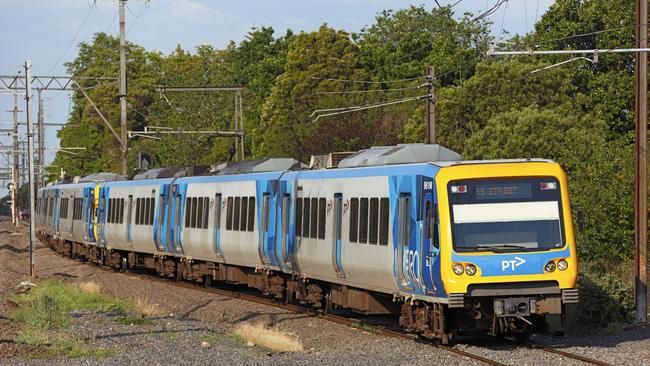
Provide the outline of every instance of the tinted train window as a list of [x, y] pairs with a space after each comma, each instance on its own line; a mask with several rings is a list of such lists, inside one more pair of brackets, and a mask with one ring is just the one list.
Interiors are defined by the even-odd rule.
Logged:
[[359, 237], [359, 243], [367, 243], [368, 235], [368, 198], [360, 198], [360, 206]]
[[349, 230], [350, 242], [357, 242], [358, 232], [358, 222], [359, 198], [352, 198], [350, 202], [350, 221]]
[[325, 238], [326, 226], [326, 199], [324, 198], [319, 198], [318, 216], [319, 226], [318, 233], [318, 237], [319, 239], [323, 239]]
[[210, 201], [208, 197], [204, 197], [203, 206], [203, 226], [202, 224], [203, 229], [207, 229], [208, 227], [209, 211], [209, 207]]
[[186, 198], [185, 207], [185, 227], [188, 228], [190, 227], [190, 220], [191, 214], [190, 216], [191, 198], [189, 197]]
[[317, 239], [317, 228], [318, 212], [318, 199], [316, 198], [312, 198], [311, 201], [311, 211], [310, 215], [311, 215], [310, 237], [315, 239], [316, 237]]
[[303, 203], [303, 199], [301, 198], [296, 198], [295, 208], [294, 217], [295, 215], [294, 232], [296, 237], [300, 237], [302, 232], [302, 217]]
[[248, 197], [242, 197], [241, 206], [240, 227], [241, 230], [244, 231], [247, 229], [248, 207]]
[[378, 230], [379, 208], [379, 198], [370, 198], [370, 207], [369, 230], [369, 244], [377, 244], [378, 240]]
[[309, 227], [310, 221], [309, 223], [310, 204], [310, 200], [309, 198], [305, 198], [304, 200], [303, 198], [303, 220], [302, 233], [303, 237], [309, 237]]
[[[248, 200], [248, 226], [247, 228], [249, 232], [253, 232], [254, 230], [255, 214], [256, 209], [255, 204], [255, 197], [251, 196]], [[241, 230], [244, 230], [243, 226]]]
[[228, 197], [227, 200], [227, 213], [226, 226], [226, 230], [232, 230], [233, 209], [233, 197]]
[[234, 201], [233, 222], [233, 230], [239, 230], [240, 219], [241, 199], [240, 197], [235, 197]]
[[389, 219], [390, 215], [389, 210], [389, 198], [381, 198], [380, 203], [380, 214], [379, 221], [380, 219], [379, 240], [379, 245], [388, 245], [389, 229]]

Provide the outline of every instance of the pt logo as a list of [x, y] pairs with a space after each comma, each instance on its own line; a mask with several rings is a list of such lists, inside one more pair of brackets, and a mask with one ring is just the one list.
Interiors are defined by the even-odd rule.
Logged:
[[516, 267], [517, 267], [527, 262], [524, 259], [517, 256], [516, 255], [514, 260], [502, 260], [501, 264], [502, 270], [503, 271], [510, 269], [511, 271], [515, 271]]

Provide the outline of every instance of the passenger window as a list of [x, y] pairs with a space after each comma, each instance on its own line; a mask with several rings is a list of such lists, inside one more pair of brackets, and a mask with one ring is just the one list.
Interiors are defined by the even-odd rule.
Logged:
[[359, 243], [367, 243], [368, 239], [368, 198], [360, 198], [360, 211], [359, 234]]
[[358, 232], [358, 220], [359, 198], [352, 198], [350, 202], [350, 215], [349, 236], [350, 242], [357, 242]]
[[302, 236], [305, 237], [309, 237], [309, 228], [310, 220], [309, 222], [310, 204], [310, 199], [308, 198], [304, 198], [303, 201], [303, 219]]
[[239, 230], [240, 213], [241, 207], [241, 199], [240, 197], [236, 197], [235, 199], [233, 215], [233, 230]]
[[439, 248], [439, 239], [438, 218], [438, 206], [439, 205], [435, 204], [431, 214], [433, 215], [432, 222], [433, 228], [432, 233], [433, 231], [433, 237], [432, 241], [435, 248]]
[[369, 244], [377, 244], [378, 240], [378, 229], [379, 207], [379, 198], [370, 198], [370, 208], [369, 231]]
[[388, 245], [389, 229], [389, 216], [390, 218], [389, 209], [389, 198], [381, 198], [380, 203], [380, 214], [379, 245]]
[[403, 246], [408, 246], [410, 241], [410, 195], [406, 193], [402, 193], [400, 196], [399, 226], [399, 232], [400, 244]]
[[185, 207], [185, 227], [189, 229], [190, 225], [191, 219], [190, 221], [191, 215], [191, 198], [189, 197], [186, 198]]
[[203, 226], [202, 224], [203, 229], [207, 229], [208, 228], [209, 212], [209, 205], [210, 201], [208, 197], [204, 197], [203, 206], [203, 214], [204, 212], [203, 219]]
[[135, 221], [135, 225], [140, 225], [140, 220], [141, 202], [141, 198], [137, 198], [136, 201], [136, 212]]
[[319, 209], [318, 218], [319, 222], [318, 231], [318, 237], [319, 239], [323, 239], [325, 238], [326, 228], [326, 199], [324, 198], [319, 198], [319, 202], [318, 211]]
[[429, 239], [430, 241], [432, 238], [432, 219], [431, 202], [427, 200], [426, 204], [425, 215], [425, 222], [426, 224], [425, 237]]
[[195, 222], [193, 223], [193, 227], [196, 228], [200, 228], [204, 212], [203, 211], [203, 197], [199, 198], [196, 198], [196, 210], [197, 214], [195, 216]]
[[242, 197], [241, 208], [240, 227], [242, 231], [246, 231], [247, 227], [248, 207], [248, 197]]
[[[256, 209], [255, 204], [255, 196], [250, 196], [248, 202], [248, 229], [249, 233], [254, 231], [255, 216]], [[242, 230], [244, 230], [243, 227]]]
[[302, 208], [303, 199], [301, 198], [296, 198], [294, 217], [295, 216], [294, 230], [294, 234], [297, 238], [301, 236], [302, 228], [302, 212], [303, 206]]
[[227, 213], [226, 226], [226, 230], [232, 230], [233, 209], [233, 198], [228, 196], [227, 201]]
[[317, 230], [318, 208], [318, 199], [316, 198], [312, 198], [311, 201], [311, 209], [310, 216], [311, 214], [310, 233], [310, 237], [316, 239], [317, 237]]

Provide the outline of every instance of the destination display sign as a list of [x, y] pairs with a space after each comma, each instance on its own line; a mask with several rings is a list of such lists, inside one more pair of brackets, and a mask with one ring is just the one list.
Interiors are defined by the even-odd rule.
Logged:
[[525, 199], [532, 198], [532, 187], [531, 183], [525, 182], [506, 182], [502, 183], [496, 183], [476, 184], [475, 189], [475, 196], [477, 200], [513, 199]]

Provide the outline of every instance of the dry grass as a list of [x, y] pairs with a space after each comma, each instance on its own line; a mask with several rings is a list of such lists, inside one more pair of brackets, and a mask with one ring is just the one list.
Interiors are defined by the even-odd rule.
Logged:
[[261, 323], [254, 324], [246, 323], [241, 323], [233, 331], [236, 336], [241, 338], [245, 341], [249, 341], [255, 344], [275, 351], [284, 352], [298, 352], [303, 350], [303, 345], [296, 337], [276, 327], [270, 328]]
[[162, 310], [158, 304], [150, 302], [147, 298], [138, 298], [135, 303], [137, 312], [141, 314], [142, 316], [146, 317], [150, 317], [164, 314]]
[[101, 290], [100, 286], [95, 282], [90, 281], [92, 282], [84, 282], [80, 284], [79, 283], [79, 288], [84, 292], [90, 294], [98, 294], [102, 291]]

